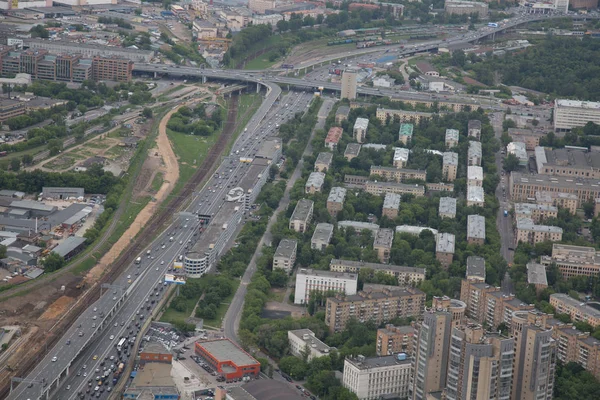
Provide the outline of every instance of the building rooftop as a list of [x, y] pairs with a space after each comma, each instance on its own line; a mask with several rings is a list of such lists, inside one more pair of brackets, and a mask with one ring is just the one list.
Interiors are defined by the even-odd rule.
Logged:
[[480, 120], [469, 120], [468, 123], [468, 128], [469, 130], [473, 129], [477, 129], [481, 130], [482, 124]]
[[343, 106], [339, 106], [336, 112], [336, 115], [341, 115], [346, 116], [348, 115], [350, 111], [350, 108], [351, 107], [342, 105]]
[[457, 201], [455, 198], [447, 197], [440, 197], [438, 214], [451, 214], [456, 215]]
[[436, 252], [451, 253], [453, 254], [455, 250], [455, 235], [448, 233], [439, 233], [436, 237]]
[[581, 101], [577, 100], [558, 99], [554, 101], [557, 107], [570, 107], [577, 108], [592, 109], [596, 109], [600, 110], [600, 102]]
[[540, 285], [548, 286], [546, 271], [546, 267], [540, 263], [531, 262], [526, 264], [528, 281], [529, 284]]
[[400, 226], [396, 226], [396, 233], [406, 233], [417, 236], [424, 230], [428, 230], [432, 232], [433, 234], [437, 236], [438, 232], [437, 230], [429, 227], [414, 226], [406, 225], [398, 225]]
[[237, 366], [252, 365], [259, 364], [257, 360], [252, 357], [234, 343], [228, 339], [217, 339], [219, 340], [214, 340], [199, 342], [195, 343], [205, 349], [205, 351], [211, 354], [214, 358], [220, 362], [229, 361]]
[[595, 179], [579, 178], [564, 176], [559, 176], [540, 174], [532, 176], [513, 171], [511, 174], [511, 179], [514, 184], [534, 184], [547, 186], [549, 188], [572, 188], [580, 186], [583, 187], [590, 187], [600, 191], [600, 179]]
[[550, 295], [550, 299], [555, 298], [561, 301], [571, 307], [578, 309], [582, 314], [586, 314], [592, 316], [596, 318], [600, 318], [600, 310], [590, 306], [585, 303], [578, 300], [574, 299], [566, 294], [562, 293], [556, 293]]
[[331, 163], [333, 158], [333, 154], [330, 152], [320, 152], [317, 157], [315, 163], [316, 164], [321, 164], [328, 165], [328, 167]]
[[347, 193], [347, 189], [342, 187], [332, 187], [329, 194], [327, 201], [327, 202], [338, 203], [343, 203], [345, 199]]
[[358, 280], [358, 274], [341, 272], [336, 272], [321, 270], [301, 268], [297, 272], [297, 277], [300, 275], [309, 276], [329, 278], [334, 278], [352, 280]]
[[61, 256], [64, 257], [84, 243], [86, 240], [84, 237], [70, 236], [62, 243], [52, 249], [52, 252], [56, 253]]
[[381, 187], [390, 187], [411, 189], [417, 189], [423, 192], [424, 192], [425, 188], [423, 185], [415, 184], [409, 184], [393, 182], [387, 182], [367, 181], [364, 185], [375, 184]]
[[288, 331], [288, 333], [295, 336], [299, 339], [303, 341], [306, 345], [315, 349], [322, 353], [328, 353], [332, 348], [324, 343], [316, 337], [314, 333], [309, 329], [298, 329], [294, 330]]
[[409, 149], [396, 147], [394, 149], [393, 161], [398, 161], [407, 162], [409, 157]]
[[343, 133], [343, 131], [341, 127], [331, 127], [329, 130], [325, 140], [325, 143], [333, 143], [337, 144], [339, 141]]
[[451, 140], [452, 141], [459, 141], [459, 131], [455, 129], [446, 129], [445, 134], [445, 140], [447, 141]]
[[510, 142], [507, 146], [507, 150], [508, 154], [512, 154], [516, 156], [519, 160], [527, 160], [528, 158], [527, 152], [526, 149], [526, 145], [524, 142], [520, 142], [514, 141], [516, 142]]
[[517, 218], [516, 222], [517, 224], [517, 229], [521, 230], [525, 230], [538, 232], [557, 233], [563, 234], [563, 229], [559, 227], [555, 226], [543, 225], [536, 225], [531, 218], [522, 217], [524, 218]]
[[332, 224], [326, 223], [318, 223], [313, 233], [312, 240], [316, 240], [328, 242], [330, 239], [332, 235], [334, 227]]
[[482, 239], [485, 240], [485, 217], [478, 215], [468, 215], [467, 224], [467, 237], [470, 238]]
[[391, 209], [398, 210], [400, 205], [401, 200], [401, 196], [400, 194], [392, 193], [386, 193], [383, 204], [383, 209]]
[[386, 228], [380, 228], [375, 236], [373, 247], [380, 247], [391, 248], [392, 246], [394, 235], [394, 230]]
[[386, 150], [387, 146], [388, 145], [383, 144], [367, 143], [366, 143], [362, 145], [362, 148], [369, 149], [373, 149], [378, 151], [382, 150]]
[[358, 156], [360, 152], [361, 148], [361, 144], [357, 143], [348, 143], [345, 150], [344, 155], [346, 156], [350, 156], [350, 155], [354, 156]]
[[37, 46], [42, 48], [48, 45], [69, 47], [73, 49], [72, 52], [76, 53], [78, 49], [105, 51], [125, 51], [134, 55], [142, 56], [146, 57], [155, 55], [152, 50], [140, 50], [128, 48], [126, 49], [121, 47], [100, 45], [98, 44], [86, 44], [61, 40], [47, 41], [49, 40], [30, 38], [32, 39], [24, 39], [24, 45], [32, 47]]
[[479, 278], [485, 281], [486, 271], [485, 260], [483, 257], [475, 256], [468, 256], [466, 263], [466, 278]]
[[299, 391], [298, 391], [286, 382], [270, 379], [262, 379], [258, 380], [253, 380], [241, 386], [227, 387], [227, 398], [231, 397], [234, 400], [278, 400], [282, 399], [291, 400], [303, 400], [305, 396], [301, 396]]
[[483, 203], [484, 201], [484, 191], [483, 187], [482, 187], [470, 185], [467, 188], [467, 201], [472, 202], [478, 202]]
[[469, 158], [476, 157], [481, 158], [482, 156], [482, 146], [480, 142], [474, 141], [470, 141], [469, 143], [468, 152], [468, 156]]
[[352, 295], [339, 294], [338, 296], [329, 298], [328, 301], [330, 300], [337, 303], [350, 302], [361, 302], [367, 299], [379, 300], [394, 297], [401, 297], [419, 295], [424, 295], [424, 292], [416, 288], [408, 287], [402, 287], [383, 285], [365, 284], [365, 290], [361, 291], [356, 294]]
[[215, 244], [222, 234], [224, 224], [228, 224], [233, 216], [239, 211], [241, 204], [236, 202], [226, 201], [218, 211], [213, 215], [209, 225], [202, 234], [202, 240], [195, 241], [196, 242], [188, 253], [189, 257], [196, 253], [202, 257], [210, 253]]
[[366, 118], [359, 118], [361, 117], [357, 118], [354, 125], [354, 129], [361, 129], [365, 130], [367, 129], [369, 124], [369, 120]]
[[586, 169], [592, 169], [596, 170], [600, 169], [600, 153], [594, 152], [590, 152], [585, 149], [577, 148], [570, 148], [553, 149], [543, 148], [545, 155], [545, 161], [542, 161], [544, 165], [560, 167], [564, 167], [568, 166], [573, 168]]
[[279, 244], [274, 254], [274, 257], [279, 257], [290, 258], [296, 252], [297, 246], [297, 241], [293, 239], [282, 239]]
[[281, 139], [276, 137], [270, 137], [265, 140], [260, 147], [255, 156], [256, 158], [260, 158], [273, 159], [274, 154], [276, 154], [282, 147]]
[[46, 212], [53, 212], [58, 208], [55, 206], [47, 205], [43, 203], [37, 201], [31, 200], [16, 200], [9, 205], [13, 208], [17, 208], [31, 210]]
[[373, 357], [366, 358], [359, 356], [355, 358], [347, 357], [346, 361], [354, 366], [358, 369], [363, 370], [371, 370], [375, 368], [384, 368], [392, 366], [404, 366], [409, 367], [411, 363], [411, 358], [407, 356], [405, 360], [399, 360], [396, 354], [391, 356]]
[[467, 169], [467, 180], [474, 180], [483, 181], [483, 168], [479, 166], [468, 166]]
[[400, 126], [399, 132], [399, 136], [403, 136], [412, 137], [413, 135], [414, 125], [412, 124], [406, 123], [402, 123]]
[[308, 189], [308, 187], [312, 187], [321, 188], [324, 183], [325, 175], [324, 173], [320, 172], [311, 172], [309, 176], [305, 185]]
[[407, 273], [418, 273], [425, 274], [426, 270], [424, 268], [401, 266], [389, 264], [371, 263], [362, 261], [358, 261], [339, 259], [332, 259], [330, 262], [330, 266], [336, 265], [337, 266], [346, 266], [354, 268], [366, 268], [375, 270], [388, 271], [393, 271]]
[[[536, 191], [535, 195], [537, 203], [552, 203], [554, 198], [565, 199], [577, 201], [578, 199], [577, 195], [570, 193], [558, 192], [540, 191]], [[597, 201], [600, 199], [594, 199]]]
[[443, 155], [443, 164], [446, 165], [458, 165], [458, 153], [452, 152], [444, 152]]
[[291, 217], [291, 220], [298, 220], [305, 221], [308, 217], [310, 213], [313, 208], [313, 201], [308, 199], [300, 199], [297, 204], [295, 208]]
[[139, 368], [130, 386], [126, 391], [133, 391], [141, 389], [152, 388], [152, 392], [156, 395], [163, 394], [178, 394], [177, 390], [171, 374], [172, 364], [156, 363], [149, 362], [144, 365], [143, 368]]
[[554, 212], [554, 213], [558, 212], [557, 207], [551, 205], [545, 204], [518, 203], [514, 203], [515, 214], [520, 215], [532, 215], [535, 210], [542, 212]]
[[414, 332], [414, 327], [413, 327], [409, 325], [404, 326], [400, 326], [386, 325], [387, 326], [383, 328], [379, 328], [378, 331], [381, 331], [387, 334], [401, 333], [402, 334], [413, 334]]
[[401, 171], [407, 174], [426, 174], [426, 170], [418, 170], [402, 168], [401, 169], [394, 167], [388, 167], [384, 166], [372, 165], [370, 169], [371, 169], [371, 173], [372, 175], [376, 175], [376, 173], [372, 171], [375, 170], [386, 171], [392, 173], [396, 172]]
[[379, 229], [379, 225], [372, 223], [365, 222], [359, 221], [353, 221], [346, 220], [338, 222], [338, 228], [352, 228], [356, 230], [356, 231], [369, 230], [371, 231], [373, 235], [376, 235]]
[[[553, 244], [552, 259], [561, 262], [566, 262], [574, 264], [600, 264], [600, 252], [597, 252], [594, 247], [579, 246], [562, 244], [557, 244]], [[563, 253], [567, 252], [567, 254]]]

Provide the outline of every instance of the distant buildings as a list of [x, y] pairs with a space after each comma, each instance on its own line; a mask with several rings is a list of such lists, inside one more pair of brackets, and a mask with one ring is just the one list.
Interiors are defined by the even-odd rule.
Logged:
[[404, 356], [387, 356], [366, 358], [360, 355], [355, 358], [347, 357], [344, 362], [343, 379], [343, 385], [352, 392], [355, 393], [360, 400], [372, 400], [379, 399], [391, 396], [395, 398], [406, 398], [408, 394], [408, 389], [411, 370], [411, 361]]
[[416, 196], [423, 196], [425, 193], [425, 187], [421, 185], [415, 184], [407, 184], [391, 182], [381, 182], [367, 181], [365, 184], [365, 190], [367, 193], [379, 195], [387, 193], [408, 194], [412, 194]]
[[399, 134], [399, 141], [400, 141], [405, 145], [407, 145], [412, 139], [414, 127], [414, 125], [409, 123], [403, 123], [400, 125]]
[[455, 250], [455, 235], [448, 233], [439, 233], [436, 237], [436, 258], [444, 268], [448, 268], [452, 262]]
[[542, 256], [540, 262], [547, 267], [554, 263], [556, 264], [561, 274], [564, 279], [569, 279], [573, 277], [580, 276], [594, 277], [600, 275], [600, 253], [593, 247], [577, 246], [553, 243], [552, 256]]
[[318, 339], [312, 331], [308, 329], [298, 329], [296, 330], [288, 331], [288, 337], [290, 353], [296, 357], [303, 358], [306, 353], [306, 359], [309, 363], [313, 358], [317, 358], [329, 355], [331, 349], [335, 350]]
[[289, 222], [289, 229], [302, 233], [306, 232], [312, 218], [314, 205], [313, 201], [306, 199], [301, 199], [297, 203]]
[[312, 292], [318, 292], [322, 293], [333, 292], [343, 293], [347, 295], [354, 295], [357, 291], [357, 284], [358, 274], [339, 273], [327, 271], [308, 269], [300, 269], [296, 274], [295, 297], [294, 304], [308, 304]]
[[513, 201], [528, 201], [528, 199], [535, 199], [537, 192], [552, 192], [577, 195], [579, 204], [585, 203], [591, 198], [600, 198], [600, 180], [590, 178], [544, 175], [546, 174], [539, 174], [534, 177], [513, 171], [510, 176], [509, 181], [510, 195]]
[[443, 152], [443, 157], [442, 170], [443, 180], [453, 182], [456, 178], [457, 174], [458, 162], [458, 153], [450, 152]]
[[342, 72], [341, 87], [341, 99], [349, 99], [351, 100], [356, 99], [357, 83], [357, 71], [351, 69], [347, 69]]
[[382, 228], [377, 231], [374, 239], [373, 248], [377, 253], [378, 258], [380, 262], [384, 263], [388, 263], [391, 254], [392, 242], [393, 244], [394, 230], [386, 228]]
[[600, 326], [600, 309], [588, 305], [578, 300], [572, 298], [566, 294], [560, 293], [555, 293], [550, 295], [550, 304], [555, 308], [557, 313], [568, 314], [571, 318], [572, 321], [579, 322], [585, 322], [594, 327]]
[[360, 118], [360, 117], [356, 119], [353, 130], [353, 136], [355, 140], [359, 143], [364, 143], [366, 139], [367, 129], [368, 131], [369, 120], [366, 118]]
[[570, 131], [572, 128], [585, 126], [589, 122], [600, 124], [600, 102], [593, 102], [573, 100], [557, 99], [555, 103], [553, 115], [554, 126], [554, 130], [558, 132], [563, 131]]
[[478, 215], [468, 215], [467, 222], [467, 240], [468, 244], [483, 245], [485, 241], [486, 236], [485, 227], [485, 217]]
[[329, 148], [331, 151], [335, 150], [342, 136], [343, 132], [342, 128], [334, 126], [330, 128], [326, 137], [325, 142], [325, 146]]
[[330, 170], [333, 157], [333, 154], [329, 152], [323, 152], [319, 153], [315, 162], [314, 168], [316, 172], [326, 173]]
[[482, 125], [480, 120], [469, 120], [468, 123], [468, 137], [480, 141], [481, 137], [481, 133]]
[[332, 187], [329, 194], [326, 205], [327, 206], [327, 210], [331, 216], [335, 218], [338, 212], [342, 211], [347, 191], [344, 187]]
[[379, 229], [379, 225], [373, 223], [358, 221], [345, 220], [341, 221], [338, 221], [338, 229], [352, 229], [359, 233], [365, 230], [369, 230], [373, 238], [377, 233]]
[[297, 241], [292, 239], [282, 239], [279, 244], [275, 252], [273, 259], [273, 270], [280, 269], [284, 270], [288, 274], [292, 272], [296, 260], [297, 248]]
[[457, 201], [455, 198], [447, 197], [440, 197], [438, 212], [438, 215], [442, 218], [447, 218], [454, 219], [456, 216]]
[[470, 141], [468, 148], [468, 166], [481, 166], [482, 158], [482, 146], [480, 142]]
[[455, 129], [446, 129], [445, 138], [445, 144], [447, 149], [450, 149], [457, 146], [459, 142], [459, 131]]
[[532, 244], [536, 244], [545, 241], [549, 241], [556, 242], [562, 240], [562, 235], [563, 231], [562, 228], [556, 226], [540, 225], [535, 224], [533, 220], [529, 218], [518, 218], [516, 221], [516, 243], [523, 242]]
[[483, 18], [487, 17], [488, 11], [488, 4], [481, 2], [468, 1], [458, 0], [454, 0], [450, 1], [445, 1], [444, 6], [444, 10], [446, 14], [451, 15], [466, 15], [477, 14], [479, 18]]
[[388, 118], [392, 120], [397, 119], [401, 122], [420, 123], [421, 120], [427, 120], [432, 117], [432, 113], [421, 112], [417, 112], [401, 110], [378, 108], [376, 116], [381, 122], [385, 123]]
[[371, 263], [360, 261], [355, 261], [339, 259], [332, 259], [330, 263], [330, 271], [352, 273], [358, 274], [361, 269], [370, 269], [376, 272], [380, 271], [397, 278], [398, 285], [403, 286], [415, 286], [424, 281], [426, 272], [425, 268], [398, 266], [396, 265]]
[[330, 243], [334, 228], [333, 224], [323, 223], [318, 223], [313, 233], [311, 240], [311, 249], [316, 250], [323, 251]]

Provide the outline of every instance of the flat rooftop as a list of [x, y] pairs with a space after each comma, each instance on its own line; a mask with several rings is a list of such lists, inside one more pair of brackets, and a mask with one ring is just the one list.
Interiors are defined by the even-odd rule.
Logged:
[[372, 263], [368, 262], [339, 259], [332, 259], [330, 262], [330, 266], [338, 266], [356, 268], [366, 268], [375, 270], [386, 271], [390, 271], [406, 273], [416, 273], [425, 274], [426, 270], [424, 268], [401, 266], [389, 264]]
[[309, 329], [298, 329], [294, 330], [288, 331], [288, 334], [293, 335], [304, 342], [307, 346], [315, 348], [321, 352], [325, 352], [330, 351], [331, 347], [327, 345], [317, 338], [313, 332]]
[[269, 161], [266, 159], [255, 158], [250, 165], [248, 169], [244, 174], [240, 180], [238, 186], [247, 191], [254, 188], [257, 181], [261, 178], [263, 174], [268, 173]]
[[377, 357], [363, 358], [346, 358], [346, 361], [350, 363], [360, 370], [364, 370], [376, 368], [381, 368], [393, 366], [404, 366], [409, 367], [411, 363], [411, 358], [407, 356], [406, 360], [400, 361], [395, 354], [390, 356]]
[[399, 136], [403, 136], [412, 137], [414, 128], [414, 124], [402, 123], [400, 126], [399, 132]]
[[480, 278], [485, 279], [486, 273], [485, 264], [485, 260], [483, 257], [475, 256], [468, 256], [466, 263], [466, 277], [476, 277]]
[[443, 164], [446, 165], [458, 165], [458, 153], [452, 152], [444, 152], [443, 155]]
[[578, 300], [572, 298], [566, 294], [562, 293], [556, 293], [551, 295], [550, 294], [550, 299], [555, 298], [559, 300], [568, 305], [577, 309], [582, 313], [592, 316], [596, 318], [600, 318], [600, 310], [590, 306]]
[[513, 184], [536, 185], [541, 185], [550, 188], [568, 188], [570, 189], [578, 187], [590, 187], [596, 190], [600, 190], [600, 179], [593, 179], [579, 178], [564, 176], [560, 176], [540, 174], [534, 175], [532, 176], [513, 171], [511, 174], [511, 180]]
[[312, 187], [321, 188], [324, 183], [325, 175], [324, 173], [320, 172], [311, 172], [309, 176], [305, 185], [307, 187]]
[[201, 239], [196, 242], [189, 252], [190, 255], [196, 253], [202, 256], [208, 254], [213, 247], [218, 238], [220, 237], [223, 231], [223, 225], [229, 222], [234, 214], [243, 206], [241, 203], [235, 202], [224, 202], [222, 206], [212, 218], [207, 228], [202, 234]]
[[470, 180], [474, 180], [483, 181], [483, 168], [479, 166], [468, 166], [467, 171], [467, 179]]
[[279, 244], [274, 254], [274, 257], [282, 257], [289, 258], [296, 252], [297, 246], [297, 241], [293, 239], [282, 239]]
[[355, 143], [349, 143], [346, 147], [344, 154], [346, 156], [350, 155], [354, 156], [358, 156], [360, 152], [361, 148], [361, 144]]
[[381, 228], [376, 233], [373, 246], [376, 247], [380, 247], [391, 248], [392, 246], [394, 235], [394, 230], [386, 228]]
[[326, 223], [318, 223], [313, 233], [312, 240], [329, 241], [332, 235], [334, 227], [332, 224]]
[[298, 220], [305, 221], [308, 217], [309, 214], [313, 207], [313, 201], [308, 199], [300, 199], [297, 203], [292, 215], [290, 219], [291, 221]]
[[440, 233], [437, 235], [436, 246], [436, 251], [446, 253], [454, 253], [455, 249], [455, 235], [448, 233]]
[[290, 400], [303, 400], [305, 396], [301, 396], [299, 391], [294, 388], [286, 382], [270, 379], [262, 379], [258, 380], [253, 380], [239, 387], [228, 387], [228, 393], [236, 400], [279, 400], [283, 399]]
[[439, 208], [438, 212], [441, 214], [456, 214], [457, 202], [458, 201], [454, 198], [448, 197], [441, 197], [439, 203]]
[[136, 389], [148, 387], [172, 387], [176, 392], [176, 387], [171, 374], [172, 364], [156, 363], [149, 362], [137, 370], [137, 373], [129, 389]]
[[330, 152], [320, 152], [317, 157], [315, 163], [316, 164], [321, 164], [330, 165], [332, 161], [334, 155]]
[[546, 271], [546, 267], [540, 263], [531, 262], [526, 264], [528, 281], [529, 284], [539, 285], [543, 285], [548, 286], [547, 276]]
[[345, 199], [347, 192], [346, 188], [340, 187], [332, 187], [328, 196], [327, 202], [338, 203], [343, 203]]
[[600, 169], [600, 153], [586, 151], [578, 149], [571, 149], [567, 148], [553, 149], [544, 148], [546, 159], [544, 166], [549, 165], [549, 166], [578, 168], [579, 169]]
[[281, 139], [279, 138], [273, 137], [265, 140], [257, 152], [255, 156], [257, 158], [273, 159], [274, 154], [282, 148]]
[[467, 201], [478, 202], [484, 202], [484, 191], [483, 187], [468, 185], [467, 190]]
[[401, 200], [401, 195], [396, 193], [386, 193], [383, 204], [383, 209], [393, 209], [398, 210]]
[[561, 107], [582, 108], [585, 109], [591, 109], [600, 110], [600, 102], [581, 101], [577, 100], [557, 99], [555, 102], [556, 106]]
[[337, 272], [321, 270], [301, 268], [297, 273], [297, 277], [300, 275], [307, 276], [311, 276], [328, 278], [332, 278], [352, 280], [358, 280], [358, 275], [353, 273]]
[[410, 152], [408, 148], [403, 148], [395, 147], [394, 150], [393, 160], [396, 161], [407, 161], [409, 157]]
[[517, 218], [516, 221], [517, 229], [521, 230], [525, 230], [538, 232], [557, 233], [563, 233], [563, 229], [557, 226], [543, 225], [538, 225], [534, 223], [532, 219], [523, 217], [524, 218]]
[[228, 339], [219, 339], [210, 341], [196, 342], [197, 345], [201, 347], [207, 352], [211, 354], [214, 358], [220, 362], [230, 361], [238, 367], [243, 366], [259, 364], [257, 360], [252, 357], [234, 343]]
[[468, 215], [467, 224], [467, 237], [470, 238], [481, 239], [485, 240], [485, 217], [478, 215]]
[[365, 130], [367, 129], [369, 124], [369, 120], [365, 118], [359, 118], [361, 117], [357, 118], [354, 125], [354, 129], [361, 129]]

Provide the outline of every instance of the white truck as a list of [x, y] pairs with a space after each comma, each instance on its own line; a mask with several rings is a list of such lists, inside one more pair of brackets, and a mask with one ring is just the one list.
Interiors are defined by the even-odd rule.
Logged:
[[174, 238], [172, 235], [169, 239], [172, 243], [174, 239]]
[[139, 258], [136, 258], [135, 263], [136, 264], [140, 264], [141, 262], [141, 257], [137, 257]]

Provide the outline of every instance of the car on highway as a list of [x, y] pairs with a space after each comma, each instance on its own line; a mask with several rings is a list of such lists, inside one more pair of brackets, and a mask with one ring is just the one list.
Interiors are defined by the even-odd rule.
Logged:
[[56, 362], [58, 360], [57, 356], [55, 356], [52, 358], [52, 362]]
[[92, 359], [95, 360], [99, 359], [98, 358], [98, 355], [94, 355]]
[[110, 335], [109, 340], [114, 340], [114, 335]]

